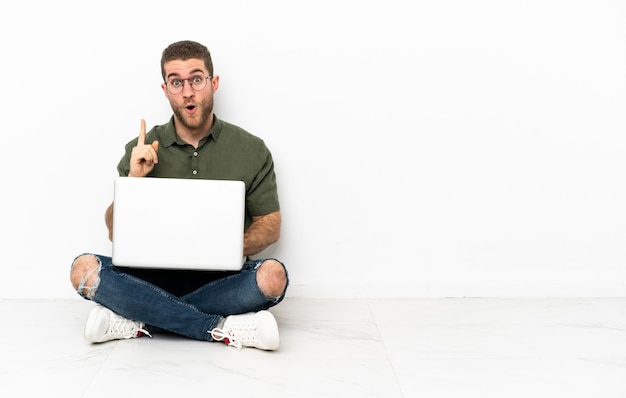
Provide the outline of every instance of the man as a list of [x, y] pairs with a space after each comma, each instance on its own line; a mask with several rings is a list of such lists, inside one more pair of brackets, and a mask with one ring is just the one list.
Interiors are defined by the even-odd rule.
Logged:
[[[111, 257], [87, 253], [77, 257], [72, 264], [70, 279], [79, 295], [98, 304], [90, 312], [84, 332], [85, 339], [93, 343], [150, 335], [164, 331], [199, 340], [224, 342], [239, 348], [245, 346], [274, 351], [280, 345], [276, 320], [267, 309], [279, 303], [284, 297], [288, 282], [287, 272], [283, 264], [275, 259], [247, 260], [241, 272], [175, 271], [118, 267], [112, 264]], [[279, 239], [281, 220], [272, 156], [262, 140], [235, 126], [218, 119], [213, 112], [213, 97], [219, 86], [219, 76], [214, 75], [211, 55], [204, 45], [191, 41], [181, 41], [169, 45], [163, 52], [161, 61], [162, 89], [172, 108], [173, 115], [167, 124], [156, 126], [146, 134], [145, 120], [141, 121], [140, 135], [126, 145], [125, 154], [117, 166], [120, 176], [191, 178], [243, 180], [246, 186], [246, 218], [244, 236], [244, 256], [258, 254]], [[112, 240], [114, 203], [106, 210], [105, 220]], [[146, 217], [167, 217], [162, 214], [147, 214]], [[168, 217], [189, 215], [170, 212]]]

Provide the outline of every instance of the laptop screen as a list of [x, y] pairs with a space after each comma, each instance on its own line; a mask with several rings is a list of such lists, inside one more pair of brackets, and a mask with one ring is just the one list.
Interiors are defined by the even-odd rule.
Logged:
[[245, 185], [242, 181], [193, 179], [116, 177], [114, 185], [113, 242], [112, 258], [115, 265], [130, 267], [213, 270], [239, 270], [244, 262], [243, 243], [245, 204]]

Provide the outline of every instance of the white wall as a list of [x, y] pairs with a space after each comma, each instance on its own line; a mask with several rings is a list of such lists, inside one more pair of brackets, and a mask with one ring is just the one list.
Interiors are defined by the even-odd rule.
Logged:
[[67, 271], [74, 256], [84, 251], [111, 253], [102, 217], [112, 197], [112, 180], [125, 143], [138, 133], [140, 118], [146, 118], [149, 127], [166, 122], [171, 112], [160, 88], [159, 56], [166, 44], [182, 39], [195, 39], [209, 46], [221, 81], [216, 114], [264, 138], [275, 156], [284, 217], [283, 240], [269, 251], [289, 264], [292, 296], [619, 296], [626, 293], [625, 129], [626, 83], [626, 5], [611, 0], [551, 1], [448, 0], [440, 1], [253, 1], [126, 2], [13, 1], [0, 6], [2, 129], [0, 160], [4, 182], [1, 211], [2, 263], [0, 298], [74, 298]]

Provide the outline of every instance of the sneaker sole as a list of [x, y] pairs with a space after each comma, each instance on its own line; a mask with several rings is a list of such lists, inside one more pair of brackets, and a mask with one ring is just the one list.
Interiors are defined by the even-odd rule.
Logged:
[[266, 310], [264, 310], [257, 313], [256, 316], [263, 319], [262, 323], [264, 328], [271, 328], [271, 333], [267, 334], [276, 338], [266, 343], [268, 344], [262, 346], [258, 345], [255, 347], [264, 350], [275, 350], [279, 347], [280, 343], [278, 327], [276, 320], [272, 313]]
[[98, 322], [98, 318], [101, 311], [105, 309], [104, 307], [100, 306], [95, 306], [91, 311], [87, 320], [86, 325], [84, 331], [84, 337], [88, 342], [93, 343], [97, 343], [94, 338], [94, 333], [96, 326]]

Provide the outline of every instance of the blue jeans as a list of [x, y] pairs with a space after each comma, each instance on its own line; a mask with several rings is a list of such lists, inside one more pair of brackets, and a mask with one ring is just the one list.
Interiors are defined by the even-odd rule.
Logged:
[[95, 292], [92, 297], [85, 294], [80, 287], [77, 292], [84, 298], [105, 306], [123, 317], [145, 323], [145, 329], [152, 333], [167, 331], [197, 340], [212, 341], [210, 331], [216, 327], [225, 316], [265, 310], [279, 303], [284, 298], [284, 294], [278, 297], [266, 297], [259, 289], [256, 280], [256, 272], [265, 259], [248, 261], [244, 265], [242, 271], [211, 282], [185, 295], [178, 297], [159, 287], [127, 273], [112, 264], [111, 257], [93, 254], [99, 261], [99, 280], [94, 282]]

